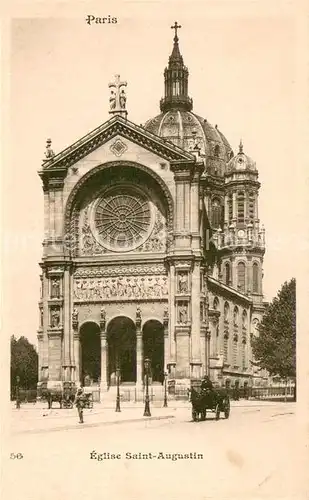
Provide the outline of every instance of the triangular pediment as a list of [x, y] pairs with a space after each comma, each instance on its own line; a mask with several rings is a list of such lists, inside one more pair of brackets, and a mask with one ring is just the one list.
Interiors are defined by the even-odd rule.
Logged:
[[165, 141], [159, 137], [147, 131], [141, 126], [136, 125], [120, 116], [115, 116], [104, 123], [59, 153], [44, 161], [42, 166], [44, 170], [63, 169], [68, 168], [116, 136], [121, 136], [129, 140], [154, 153], [168, 161], [185, 161], [194, 162], [195, 156], [176, 146], [169, 141]]

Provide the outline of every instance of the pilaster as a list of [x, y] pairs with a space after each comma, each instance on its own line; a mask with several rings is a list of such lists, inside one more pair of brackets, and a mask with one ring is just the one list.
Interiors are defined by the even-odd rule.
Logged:
[[62, 367], [62, 352], [61, 345], [62, 343], [63, 329], [58, 327], [53, 327], [49, 327], [47, 332], [48, 336], [48, 381], [62, 381], [61, 365]]

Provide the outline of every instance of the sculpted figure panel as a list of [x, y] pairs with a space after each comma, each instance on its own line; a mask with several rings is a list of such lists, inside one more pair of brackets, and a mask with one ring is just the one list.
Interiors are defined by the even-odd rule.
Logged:
[[96, 279], [91, 279], [87, 278], [81, 279], [75, 279], [74, 284], [74, 300], [87, 301], [113, 300], [158, 299], [166, 297], [168, 293], [167, 280], [166, 276], [128, 276], [124, 277], [116, 277]]

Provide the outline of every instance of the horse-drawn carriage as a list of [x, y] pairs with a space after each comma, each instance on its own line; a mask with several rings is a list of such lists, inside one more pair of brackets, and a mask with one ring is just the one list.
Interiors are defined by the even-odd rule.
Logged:
[[228, 393], [226, 389], [217, 387], [211, 387], [203, 388], [202, 383], [198, 383], [193, 386], [192, 384], [189, 391], [190, 395], [190, 401], [192, 405], [192, 417], [193, 421], [204, 420], [206, 419], [207, 410], [215, 414], [215, 419], [220, 420], [220, 412], [224, 413], [225, 418], [229, 418], [230, 412], [230, 401]]
[[61, 409], [64, 408], [72, 408], [75, 396], [76, 389], [71, 383], [63, 382], [59, 382], [47, 381], [46, 383], [41, 385], [40, 396], [42, 399], [47, 401], [48, 405], [48, 409], [51, 409], [53, 402], [58, 402]]

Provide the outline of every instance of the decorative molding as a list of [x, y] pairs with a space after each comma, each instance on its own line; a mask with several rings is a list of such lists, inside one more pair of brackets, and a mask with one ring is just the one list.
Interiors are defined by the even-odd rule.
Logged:
[[183, 160], [194, 163], [195, 159], [192, 154], [184, 151], [180, 148], [171, 143], [167, 143], [155, 135], [119, 116], [116, 116], [103, 124], [49, 160], [44, 162], [43, 169], [43, 173], [56, 167], [68, 168], [75, 163], [114, 137], [120, 135], [125, 138], [144, 147], [150, 151], [167, 160]]
[[110, 147], [110, 151], [116, 156], [119, 157], [123, 155], [127, 150], [128, 148], [126, 144], [119, 138], [118, 137]]
[[149, 276], [153, 275], [158, 276], [162, 275], [166, 277], [167, 273], [165, 266], [162, 264], [141, 264], [123, 265], [119, 264], [114, 266], [104, 266], [82, 267], [78, 267], [74, 273], [74, 279], [99, 278], [111, 277], [136, 276]]

